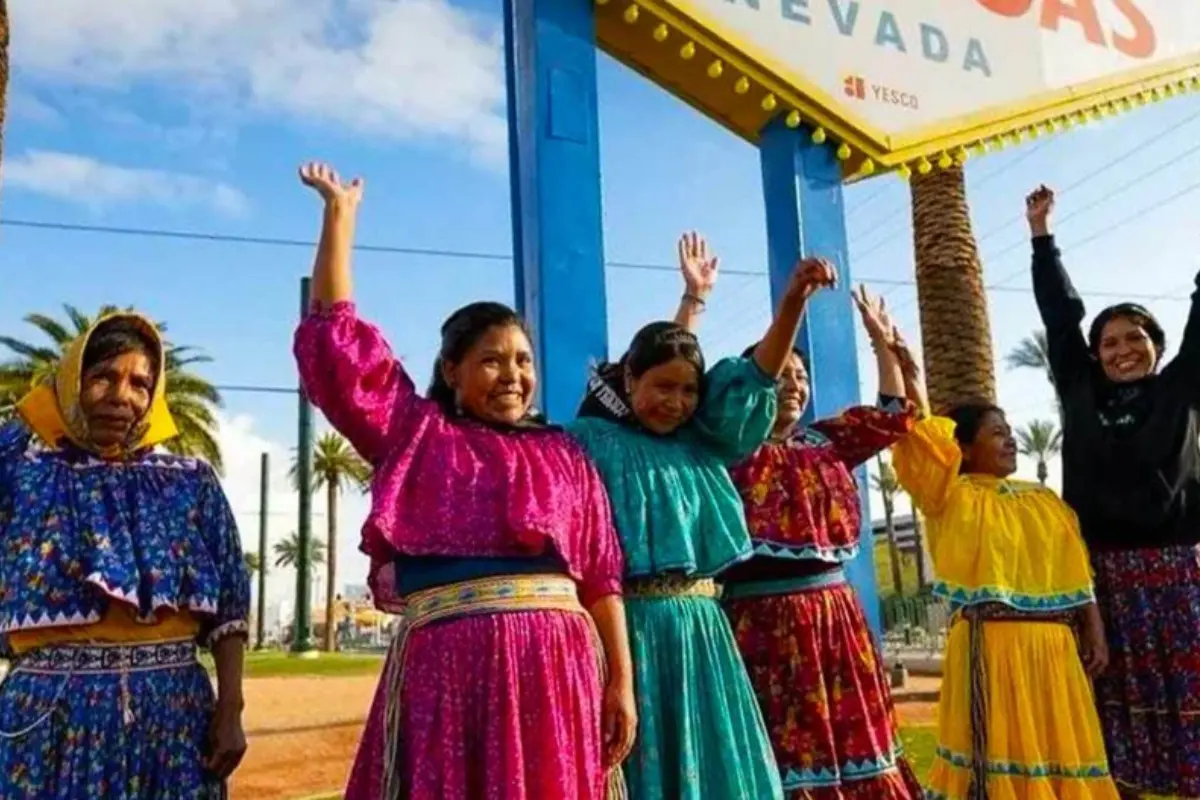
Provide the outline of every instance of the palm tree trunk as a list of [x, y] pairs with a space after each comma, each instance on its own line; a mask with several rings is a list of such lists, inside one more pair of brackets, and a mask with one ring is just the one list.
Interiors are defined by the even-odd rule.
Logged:
[[1045, 485], [1048, 478], [1048, 467], [1046, 461], [1039, 457], [1037, 464], [1037, 474], [1040, 484]]
[[2, 161], [3, 144], [6, 121], [9, 75], [9, 55], [10, 33], [9, 19], [7, 11], [7, 0], [0, 0], [0, 161]]
[[917, 557], [918, 591], [923, 590], [929, 583], [929, 574], [923, 530], [923, 520], [914, 502], [911, 506], [913, 533]]
[[327, 573], [324, 644], [326, 652], [334, 652], [337, 648], [336, 625], [336, 607], [337, 535], [338, 482], [332, 479], [327, 481], [327, 545], [326, 549]]
[[914, 174], [911, 183], [916, 278], [930, 403], [935, 413], [942, 413], [962, 402], [995, 402], [995, 369], [987, 305], [978, 250], [971, 225], [963, 167], [956, 165], [946, 169], [935, 169], [925, 175]]

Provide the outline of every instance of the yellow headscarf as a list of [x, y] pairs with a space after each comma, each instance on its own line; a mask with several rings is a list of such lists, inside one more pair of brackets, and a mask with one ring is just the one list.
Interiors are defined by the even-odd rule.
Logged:
[[[77, 446], [107, 458], [119, 458], [131, 450], [139, 450], [159, 444], [176, 436], [179, 432], [166, 403], [165, 347], [157, 327], [150, 319], [132, 312], [117, 312], [100, 317], [89, 329], [70, 344], [53, 375], [26, 395], [17, 405], [17, 411], [34, 433], [49, 445], [55, 445], [65, 438]], [[83, 375], [83, 359], [89, 341], [101, 325], [118, 319], [134, 324], [155, 344], [158, 366], [151, 403], [131, 442], [105, 449], [99, 448], [90, 440], [87, 423], [80, 403]]]

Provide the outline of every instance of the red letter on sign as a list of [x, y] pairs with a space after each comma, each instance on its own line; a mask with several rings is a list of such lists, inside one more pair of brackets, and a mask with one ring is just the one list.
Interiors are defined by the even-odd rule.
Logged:
[[1058, 31], [1060, 19], [1065, 18], [1079, 22], [1088, 41], [1106, 47], [1106, 42], [1094, 4], [1094, 0], [1074, 0], [1074, 4], [1069, 0], [1045, 0], [1042, 10], [1041, 26], [1049, 30]]
[[1018, 17], [1022, 16], [1028, 12], [1032, 4], [1032, 0], [977, 0], [977, 2], [987, 10], [1000, 15], [1010, 17]]
[[1133, 58], [1148, 58], [1156, 52], [1156, 33], [1152, 24], [1146, 16], [1135, 4], [1132, 0], [1114, 0], [1117, 9], [1128, 19], [1134, 30], [1133, 36], [1127, 37], [1118, 32], [1113, 31], [1113, 44], [1116, 49], [1126, 55]]

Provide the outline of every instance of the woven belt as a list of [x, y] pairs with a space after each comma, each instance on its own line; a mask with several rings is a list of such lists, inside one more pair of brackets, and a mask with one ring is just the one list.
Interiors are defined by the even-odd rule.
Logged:
[[0, 731], [0, 739], [13, 739], [22, 737], [42, 724], [56, 709], [73, 676], [114, 674], [119, 676], [122, 717], [126, 726], [132, 725], [136, 719], [133, 711], [128, 679], [131, 673], [143, 672], [191, 666], [198, 664], [195, 641], [191, 638], [141, 643], [90, 643], [46, 645], [19, 656], [14, 662], [9, 677], [22, 673], [62, 676], [61, 684], [47, 711], [32, 723], [19, 731]]
[[676, 576], [660, 576], [655, 578], [633, 579], [625, 584], [624, 593], [627, 598], [651, 599], [662, 598], [691, 597], [718, 598], [722, 592], [713, 578], [687, 578]]
[[[492, 614], [528, 611], [559, 611], [583, 615], [591, 624], [591, 619], [580, 604], [575, 581], [560, 575], [520, 575], [482, 578], [423, 590], [406, 596], [403, 613], [391, 644], [385, 669], [387, 696], [385, 733], [384, 800], [399, 800], [406, 796], [401, 777], [402, 721], [401, 697], [406, 645], [411, 634], [420, 628], [440, 620]], [[625, 800], [625, 785], [622, 771], [618, 767], [610, 771], [607, 782], [607, 800]], [[606, 673], [606, 662], [602, 646], [593, 626], [593, 642], [601, 676]]]
[[1076, 622], [1076, 610], [1048, 612], [1026, 612], [1001, 604], [989, 603], [968, 607], [957, 612], [955, 616], [966, 621], [969, 626], [970, 711], [971, 731], [971, 774], [968, 800], [987, 800], [987, 679], [983, 649], [983, 631], [985, 624], [1006, 622], [1055, 624], [1071, 626]]

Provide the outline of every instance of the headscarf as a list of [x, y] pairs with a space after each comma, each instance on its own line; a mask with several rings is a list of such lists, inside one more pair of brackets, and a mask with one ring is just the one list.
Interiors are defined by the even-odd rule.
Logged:
[[[65, 439], [78, 447], [105, 458], [116, 458], [160, 444], [176, 436], [178, 430], [168, 408], [166, 398], [165, 347], [157, 326], [148, 318], [132, 312], [116, 312], [98, 318], [88, 330], [69, 345], [53, 374], [18, 402], [17, 411], [33, 432], [49, 445], [56, 445]], [[83, 362], [88, 343], [101, 327], [118, 320], [130, 323], [139, 329], [155, 347], [158, 366], [151, 402], [147, 411], [125, 443], [108, 448], [100, 448], [91, 442], [87, 423], [80, 400], [83, 384]]]

